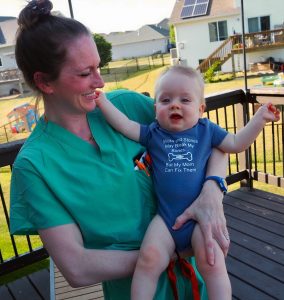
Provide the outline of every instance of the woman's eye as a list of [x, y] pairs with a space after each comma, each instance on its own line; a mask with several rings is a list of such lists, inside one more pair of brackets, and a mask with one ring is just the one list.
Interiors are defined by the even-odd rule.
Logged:
[[81, 73], [80, 76], [82, 77], [86, 77], [90, 75], [90, 72], [86, 72], [88, 73]]

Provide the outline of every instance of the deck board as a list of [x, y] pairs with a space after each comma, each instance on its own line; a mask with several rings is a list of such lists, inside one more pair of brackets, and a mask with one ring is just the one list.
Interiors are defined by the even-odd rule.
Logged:
[[[231, 238], [231, 245], [226, 262], [230, 279], [232, 284], [233, 294], [233, 299], [240, 300], [268, 300], [273, 299], [284, 300], [284, 197], [259, 190], [249, 191], [245, 189], [240, 189], [227, 194], [224, 201], [224, 209]], [[87, 287], [74, 289], [69, 286], [56, 267], [54, 272], [50, 272], [51, 284], [54, 280], [54, 288], [55, 292], [52, 299], [48, 297], [49, 281], [49, 275], [48, 271], [33, 274], [9, 284], [5, 286], [0, 286], [0, 299], [11, 300], [43, 299], [47, 300], [51, 299], [58, 300], [68, 299], [73, 300], [88, 300], [93, 299], [100, 300], [104, 299], [101, 285], [100, 284]]]
[[53, 263], [54, 267], [54, 280], [55, 296], [55, 300], [71, 299], [74, 300], [87, 300], [91, 299], [102, 300], [104, 299], [103, 293], [102, 286], [101, 284], [95, 284], [90, 286], [77, 288], [72, 288], [66, 281], [56, 266]]
[[0, 286], [0, 299], [10, 300], [14, 300], [7, 286], [3, 285], [4, 286]]
[[47, 280], [45, 279], [49, 277], [49, 269], [43, 269], [43, 270], [33, 273], [28, 276], [30, 280], [39, 293], [44, 299], [48, 299], [50, 296], [50, 289], [49, 280], [45, 281]]
[[238, 299], [250, 300], [261, 299], [265, 300], [270, 299], [284, 299], [284, 201], [283, 197], [274, 195], [266, 192], [250, 191], [243, 189], [231, 192], [225, 197], [224, 204], [224, 209], [231, 238], [231, 244], [228, 256], [226, 260], [229, 275], [232, 283], [233, 293], [234, 297]]
[[37, 300], [41, 300], [43, 299], [41, 296], [31, 283], [28, 277], [24, 277], [24, 278], [19, 279], [10, 283], [7, 285], [12, 292], [13, 296], [16, 300], [25, 300], [30, 299]]

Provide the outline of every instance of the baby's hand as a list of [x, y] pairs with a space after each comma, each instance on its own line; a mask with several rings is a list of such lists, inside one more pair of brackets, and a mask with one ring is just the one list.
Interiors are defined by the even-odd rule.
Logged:
[[101, 91], [100, 90], [96, 90], [95, 92], [96, 96], [95, 101], [97, 106], [99, 107], [106, 98], [105, 94]]
[[276, 122], [280, 120], [280, 110], [275, 107], [276, 106], [271, 103], [266, 103], [268, 104], [265, 104], [260, 107], [260, 111], [262, 112], [263, 119], [267, 122]]

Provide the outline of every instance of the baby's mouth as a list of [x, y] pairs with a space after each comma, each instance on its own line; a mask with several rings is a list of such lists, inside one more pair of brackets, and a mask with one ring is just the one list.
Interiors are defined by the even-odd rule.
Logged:
[[180, 114], [174, 113], [170, 115], [170, 119], [177, 120], [182, 119], [182, 116]]

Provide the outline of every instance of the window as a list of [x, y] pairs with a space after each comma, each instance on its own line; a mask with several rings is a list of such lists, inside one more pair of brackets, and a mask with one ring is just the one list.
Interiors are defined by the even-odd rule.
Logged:
[[4, 66], [2, 64], [1, 56], [0, 58], [0, 67]]
[[6, 43], [4, 35], [0, 26], [0, 44], [5, 44]]
[[210, 42], [221, 41], [225, 40], [228, 38], [227, 21], [220, 21], [216, 22], [213, 22], [208, 24], [209, 26], [209, 30]]
[[248, 18], [248, 29], [249, 33], [257, 32], [262, 31], [270, 30], [270, 17], [268, 16], [262, 16], [264, 17], [260, 17]]

